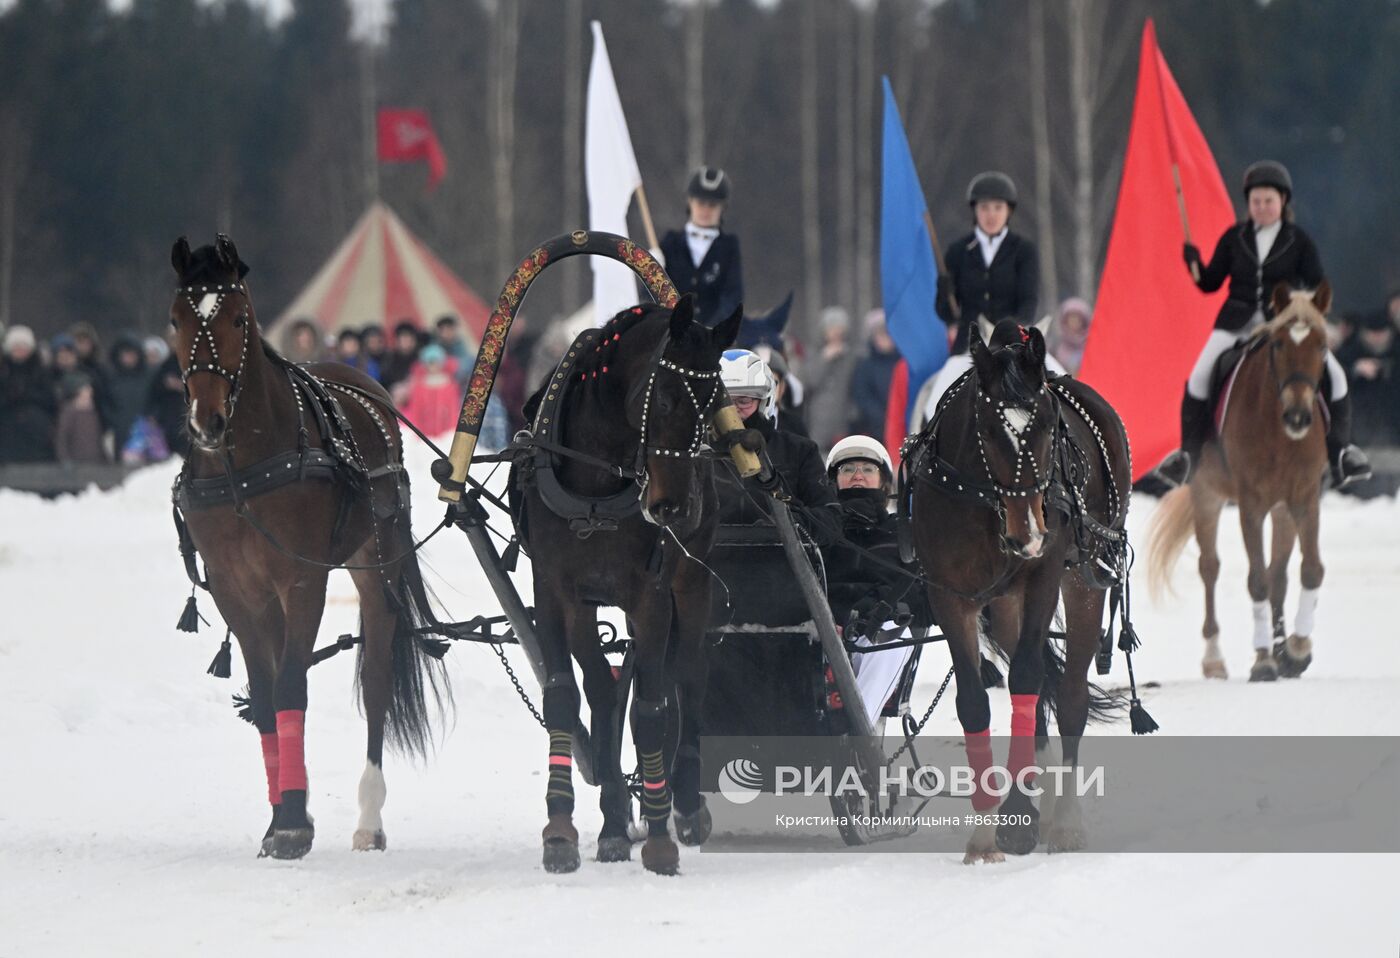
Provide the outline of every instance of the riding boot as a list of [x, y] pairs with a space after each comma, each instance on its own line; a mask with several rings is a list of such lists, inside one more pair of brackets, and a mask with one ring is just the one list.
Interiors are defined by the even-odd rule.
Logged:
[[1208, 401], [1196, 399], [1187, 392], [1183, 397], [1181, 408], [1181, 426], [1182, 436], [1181, 447], [1166, 458], [1155, 472], [1164, 481], [1173, 486], [1181, 486], [1189, 481], [1200, 460], [1204, 445], [1209, 437], [1210, 405]]
[[1331, 421], [1327, 437], [1328, 460], [1334, 487], [1339, 489], [1354, 481], [1370, 479], [1372, 468], [1368, 458], [1362, 450], [1350, 443], [1351, 433], [1352, 407], [1351, 395], [1349, 391], [1344, 397], [1329, 400], [1328, 405]]

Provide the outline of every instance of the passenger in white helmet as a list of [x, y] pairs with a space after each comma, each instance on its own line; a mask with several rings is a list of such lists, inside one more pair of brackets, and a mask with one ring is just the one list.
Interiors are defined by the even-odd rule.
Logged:
[[[932, 625], [927, 595], [916, 568], [901, 563], [897, 541], [895, 517], [890, 510], [894, 482], [891, 459], [882, 444], [869, 436], [855, 435], [836, 443], [826, 460], [827, 475], [836, 491], [842, 517], [842, 539], [825, 550], [829, 598], [834, 618], [839, 625], [851, 625], [858, 633], [853, 640], [864, 647], [911, 636], [910, 626]], [[853, 655], [852, 664], [871, 725], [875, 725], [884, 706], [897, 687], [914, 647], [907, 647]]]
[[[778, 399], [774, 375], [762, 358], [750, 350], [735, 349], [724, 352], [720, 366], [722, 380], [747, 428], [755, 430], [763, 436], [774, 479], [791, 497], [800, 521], [820, 546], [835, 542], [840, 526], [834, 491], [826, 482], [820, 453], [814, 442], [804, 436], [778, 428]], [[739, 481], [730, 471], [721, 469], [716, 474], [720, 484], [720, 523], [730, 525], [749, 525], [769, 522], [771, 494], [757, 477]]]

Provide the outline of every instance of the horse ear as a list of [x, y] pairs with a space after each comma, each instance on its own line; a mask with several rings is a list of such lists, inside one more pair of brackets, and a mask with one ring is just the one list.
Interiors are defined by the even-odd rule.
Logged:
[[995, 380], [996, 372], [992, 355], [979, 334], [969, 338], [969, 351], [978, 380], [984, 384], [989, 384]]
[[978, 330], [981, 341], [985, 344], [989, 344], [992, 336], [995, 330], [995, 324], [985, 317], [985, 315], [979, 315], [977, 321]]
[[673, 310], [670, 321], [670, 334], [672, 338], [680, 338], [690, 326], [693, 321], [694, 314], [693, 295], [688, 293], [680, 298]]
[[1312, 298], [1312, 302], [1319, 312], [1325, 316], [1329, 311], [1332, 300], [1333, 291], [1328, 280], [1324, 279], [1315, 291]]
[[1032, 368], [1027, 371], [1029, 381], [1036, 386], [1043, 384], [1045, 377], [1046, 343], [1038, 324], [1029, 328], [1028, 337], [1029, 357], [1032, 361]]
[[191, 250], [186, 237], [181, 235], [173, 245], [172, 249], [171, 260], [173, 268], [182, 279], [187, 275], [192, 257]]
[[741, 303], [729, 317], [715, 326], [711, 333], [712, 341], [716, 347], [722, 351], [728, 349], [736, 339], [743, 320], [743, 308]]
[[216, 239], [216, 252], [222, 264], [229, 269], [236, 271], [240, 280], [245, 277], [249, 269], [239, 256], [235, 246], [230, 238], [226, 234], [218, 233]]
[[1274, 288], [1272, 295], [1272, 309], [1274, 316], [1280, 315], [1283, 311], [1287, 309], [1290, 303], [1292, 290], [1288, 282], [1280, 281]]

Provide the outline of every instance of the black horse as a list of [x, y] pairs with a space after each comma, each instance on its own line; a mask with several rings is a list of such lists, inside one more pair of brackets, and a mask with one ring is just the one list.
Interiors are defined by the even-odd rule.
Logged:
[[[974, 368], [948, 390], [934, 419], [906, 453], [907, 471], [919, 480], [910, 489], [914, 544], [928, 580], [935, 617], [947, 634], [957, 680], [957, 708], [970, 764], [979, 774], [991, 764], [990, 709], [980, 670], [979, 621], [985, 608], [990, 637], [1010, 659], [1008, 683], [1012, 701], [1011, 746], [1006, 769], [1014, 775], [1034, 762], [1035, 735], [1045, 735], [1045, 708], [1056, 708], [1066, 764], [1076, 764], [1079, 741], [1091, 711], [1103, 717], [1113, 712], [1112, 701], [1089, 685], [1086, 672], [1099, 649], [1105, 594], [1124, 574], [1130, 469], [1126, 433], [1114, 410], [1088, 386], [1066, 377], [1047, 382], [1044, 341], [1039, 331], [1005, 320], [994, 328], [983, 320], [982, 337], [971, 337]], [[1001, 805], [1001, 813], [1027, 816], [1031, 823], [976, 827], [964, 861], [998, 861], [1004, 852], [1027, 854], [1039, 841], [1038, 813], [1025, 791], [1014, 787]], [[1061, 798], [1048, 836], [1052, 849], [1082, 848], [1083, 830], [1076, 803]], [[1065, 600], [1066, 652], [1063, 662], [1051, 646], [1048, 636], [1062, 592]], [[995, 795], [981, 789], [972, 799], [977, 812], [989, 812], [998, 804]]]
[[[742, 317], [740, 310], [711, 330], [694, 320], [690, 296], [671, 309], [651, 304], [626, 310], [580, 338], [526, 407], [538, 449], [546, 443], [582, 454], [538, 456], [513, 470], [511, 503], [532, 561], [536, 627], [546, 667], [543, 714], [551, 736], [543, 860], [548, 871], [572, 871], [579, 866], [578, 835], [574, 827], [571, 740], [581, 705], [569, 654], [579, 662], [592, 719], [591, 734], [604, 818], [596, 855], [601, 862], [629, 860], [629, 793], [619, 760], [621, 727], [614, 719], [620, 689], [598, 640], [597, 606], [623, 608], [634, 634], [635, 680], [632, 727], [643, 775], [642, 811], [649, 832], [641, 856], [646, 869], [668, 875], [678, 870], [679, 853], [667, 830], [674, 797], [678, 838], [695, 845], [707, 837], [709, 816], [699, 791], [699, 719], [706, 677], [702, 636], [710, 606], [711, 576], [702, 563], [713, 542], [717, 509], [711, 463], [700, 455], [713, 413], [727, 401], [718, 372], [722, 351], [734, 340]], [[679, 695], [679, 742], [672, 757], [667, 733], [669, 693], [674, 686]]]

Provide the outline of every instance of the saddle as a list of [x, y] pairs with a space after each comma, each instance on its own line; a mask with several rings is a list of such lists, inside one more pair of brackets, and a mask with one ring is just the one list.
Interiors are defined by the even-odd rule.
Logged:
[[562, 408], [577, 387], [572, 371], [579, 360], [591, 350], [600, 335], [600, 329], [587, 329], [576, 338], [545, 385], [527, 401], [524, 412], [531, 420], [531, 426], [516, 437], [517, 454], [512, 462], [509, 480], [512, 519], [522, 544], [528, 541], [527, 520], [524, 509], [524, 491], [534, 487], [550, 512], [565, 520], [579, 538], [586, 539], [596, 532], [616, 531], [621, 521], [641, 514], [640, 488], [631, 483], [609, 496], [587, 496], [565, 488], [558, 476], [564, 457], [544, 447], [556, 443], [562, 431]]

